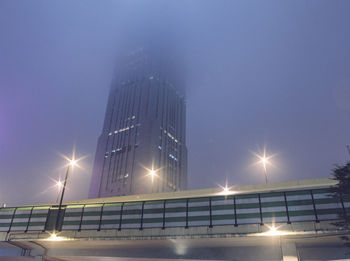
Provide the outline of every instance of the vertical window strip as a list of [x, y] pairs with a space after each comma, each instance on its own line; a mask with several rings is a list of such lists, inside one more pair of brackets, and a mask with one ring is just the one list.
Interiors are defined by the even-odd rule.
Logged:
[[[124, 96], [124, 101], [123, 110], [120, 119], [120, 127], [124, 127], [125, 125], [125, 119], [127, 118], [129, 106], [130, 88], [126, 89], [126, 93]], [[127, 151], [124, 152], [117, 155], [119, 155], [118, 159], [117, 168], [116, 172], [112, 172], [115, 177], [117, 177], [121, 175], [125, 175], [122, 173], [123, 165], [124, 163], [125, 165], [125, 159]], [[123, 131], [121, 135], [119, 135], [120, 139], [120, 144], [119, 146], [123, 148], [126, 144], [125, 140], [126, 140], [127, 131]], [[118, 183], [118, 187], [119, 186], [122, 193], [123, 195], [124, 193], [124, 188], [125, 190], [123, 179], [120, 179]]]
[[[119, 115], [118, 111], [119, 112], [118, 108], [120, 105], [121, 96], [125, 95], [124, 94], [122, 90], [118, 93], [116, 89], [114, 99], [112, 115], [110, 121], [110, 126], [109, 131], [113, 133], [116, 128], [116, 126]], [[107, 164], [106, 168], [108, 166], [107, 170], [107, 174], [105, 188], [105, 192], [107, 192], [108, 194], [109, 184], [113, 181], [113, 177], [110, 172], [111, 167], [112, 163], [112, 158], [111, 153], [107, 160]], [[108, 136], [107, 148], [108, 152], [112, 150], [115, 142], [115, 135], [113, 135], [111, 141], [110, 140], [110, 136]], [[116, 100], [118, 100], [117, 105], [116, 107]], [[114, 115], [116, 111], [116, 115], [114, 118]], [[114, 122], [114, 127], [113, 125]]]
[[[106, 163], [107, 163], [109, 159], [106, 160], [105, 156], [103, 156], [103, 165], [102, 170], [101, 177], [99, 181], [100, 182], [98, 194], [99, 198], [101, 196], [101, 192], [102, 186], [105, 176]], [[111, 113], [109, 121], [109, 126], [108, 130], [109, 132], [111, 131], [113, 116], [114, 114], [115, 100], [117, 96], [118, 91], [116, 88], [113, 95], [113, 101], [111, 109], [112, 110]], [[104, 152], [105, 154], [108, 150], [109, 138], [110, 136], [108, 135], [107, 137], [106, 144]], [[105, 189], [106, 191], [106, 186]], [[106, 183], [107, 185], [107, 182]]]
[[[118, 135], [117, 137], [114, 132], [117, 129], [119, 129], [118, 124], [118, 120], [120, 117], [119, 113], [117, 113], [115, 119], [112, 119], [111, 122], [111, 127], [113, 125], [113, 129], [109, 130], [113, 133], [112, 140], [112, 145], [110, 148], [110, 150], [113, 150], [115, 147], [115, 140], [118, 139]], [[119, 111], [120, 101], [121, 99], [119, 94], [118, 99], [118, 101], [114, 108], [114, 110]], [[108, 174], [110, 171], [110, 170], [112, 163], [112, 154], [110, 154], [109, 163]], [[111, 180], [111, 182], [114, 182], [114, 178], [112, 175]], [[114, 154], [115, 156], [114, 155], [115, 159], [117, 156], [118, 155]], [[114, 122], [114, 126], [113, 124], [113, 120]], [[115, 161], [114, 159], [114, 163], [115, 165]], [[114, 166], [113, 169], [114, 171]]]
[[[123, 94], [120, 98], [121, 102], [119, 103], [120, 105], [118, 109], [118, 117], [115, 124], [115, 129], [119, 129], [124, 128], [123, 121], [125, 117], [126, 100], [127, 93], [127, 89], [123, 89]], [[116, 189], [120, 189], [120, 182], [118, 179], [119, 173], [119, 169], [120, 161], [122, 157], [122, 152], [121, 154], [117, 153], [114, 159], [112, 174], [115, 183], [115, 179], [117, 182], [117, 184], [113, 186], [118, 188]], [[126, 132], [122, 132], [117, 135], [117, 139], [115, 147], [122, 148], [123, 148], [123, 144], [122, 139]]]
[[[126, 145], [127, 147], [125, 158], [125, 163], [124, 172], [122, 173], [123, 177], [123, 189], [125, 194], [125, 190], [127, 190], [126, 185], [127, 180], [125, 177], [125, 173], [128, 173], [128, 169], [129, 163], [128, 165], [129, 155], [129, 148], [131, 148], [130, 144], [131, 134], [133, 130], [131, 127], [127, 133], [128, 134], [127, 139]], [[125, 116], [133, 115], [133, 109], [134, 103], [133, 105], [134, 97], [134, 92], [135, 88], [133, 88], [130, 90], [130, 94], [129, 98], [127, 115]], [[128, 122], [128, 126], [130, 126], [129, 121]]]

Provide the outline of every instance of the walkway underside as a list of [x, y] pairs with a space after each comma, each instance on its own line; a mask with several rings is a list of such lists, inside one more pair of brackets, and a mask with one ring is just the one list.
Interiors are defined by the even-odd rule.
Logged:
[[81, 231], [66, 231], [59, 233], [54, 240], [48, 233], [11, 233], [6, 235], [6, 242], [1, 243], [3, 248], [7, 243], [7, 247], [22, 249], [23, 257], [0, 257], [0, 260], [39, 260], [56, 261], [60, 260], [71, 261], [93, 260], [99, 261], [160, 260], [243, 260], [296, 261], [337, 260], [346, 258], [347, 249], [343, 247], [343, 243], [340, 238], [342, 234], [329, 223], [300, 222], [300, 223], [285, 224], [272, 230], [268, 225], [223, 226], [210, 228], [202, 227], [158, 229], [131, 230]]

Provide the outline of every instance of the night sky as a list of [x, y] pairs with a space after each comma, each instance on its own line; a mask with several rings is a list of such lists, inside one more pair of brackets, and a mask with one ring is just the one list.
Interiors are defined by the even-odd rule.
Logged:
[[281, 181], [329, 176], [334, 164], [341, 164], [350, 159], [345, 147], [350, 141], [350, 1], [295, 0], [285, 1], [202, 1], [67, 1], [36, 1], [0, 0], [0, 204], [16, 205], [55, 202], [57, 195], [53, 179], [63, 178], [65, 161], [58, 153], [70, 155], [74, 145], [78, 156], [87, 156], [81, 163], [82, 169], [75, 169], [70, 178], [65, 200], [86, 198], [98, 136], [101, 130], [116, 58], [121, 54], [126, 42], [136, 46], [141, 39], [151, 38], [156, 42], [171, 33], [173, 44], [184, 47], [186, 64], [187, 122], [188, 172], [190, 189], [213, 187], [224, 185], [255, 184], [265, 182], [261, 165], [254, 165], [257, 159], [252, 152], [262, 152], [265, 146], [269, 155], [275, 155], [271, 161], [274, 166], [268, 166], [269, 181]]

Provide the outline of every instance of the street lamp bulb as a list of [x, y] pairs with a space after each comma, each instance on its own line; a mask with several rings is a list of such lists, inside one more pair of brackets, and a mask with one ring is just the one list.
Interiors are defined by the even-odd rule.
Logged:
[[69, 165], [73, 167], [76, 166], [77, 162], [77, 161], [73, 159], [69, 161]]
[[274, 226], [272, 226], [271, 228], [270, 226], [269, 232], [272, 234], [277, 234], [278, 230], [279, 229]]
[[56, 185], [60, 190], [63, 185], [61, 181], [57, 181], [56, 184]]
[[261, 158], [261, 161], [265, 166], [268, 162], [268, 158], [266, 158], [265, 156]]

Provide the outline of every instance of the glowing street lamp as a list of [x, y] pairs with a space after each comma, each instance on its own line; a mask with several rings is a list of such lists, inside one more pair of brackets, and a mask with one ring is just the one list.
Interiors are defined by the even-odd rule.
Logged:
[[270, 156], [267, 156], [266, 154], [266, 150], [264, 149], [263, 155], [261, 155], [254, 153], [254, 155], [260, 159], [257, 163], [260, 164], [262, 164], [264, 172], [265, 178], [266, 185], [268, 183], [267, 166], [267, 165], [271, 165], [270, 159], [273, 157], [274, 157], [274, 155]]
[[264, 154], [261, 158], [261, 162], [263, 165], [264, 172], [266, 185], [268, 182], [267, 171], [267, 167], [265, 166], [269, 163], [268, 159], [265, 155], [265, 152]]
[[61, 180], [57, 180], [59, 181], [56, 181], [56, 186], [58, 190], [58, 194], [57, 197], [56, 202], [58, 202], [60, 194], [61, 194], [61, 189], [62, 191], [63, 184]]
[[58, 214], [57, 216], [55, 229], [58, 230], [59, 217], [61, 212], [62, 206], [62, 204], [66, 187], [67, 183], [67, 182], [69, 175], [70, 168], [72, 168], [79, 165], [77, 165], [78, 159], [77, 161], [74, 157], [74, 152], [73, 154], [73, 158], [71, 159], [64, 157], [68, 162], [68, 164], [65, 177], [63, 186], [60, 200], [59, 205]]
[[70, 168], [72, 168], [77, 165], [77, 159], [76, 161], [73, 157], [73, 159], [68, 160], [69, 162], [66, 173], [64, 182], [61, 196], [60, 203], [60, 208], [62, 204], [65, 191], [67, 182], [69, 176], [69, 172]]
[[154, 181], [154, 177], [155, 179], [156, 174], [155, 170], [151, 169], [153, 170], [150, 170], [149, 175], [151, 176], [152, 184]]
[[149, 176], [151, 177], [152, 187], [152, 194], [154, 191], [154, 180], [156, 176], [156, 171], [152, 168], [153, 169], [149, 170]]
[[237, 193], [231, 190], [232, 187], [228, 186], [227, 181], [225, 185], [226, 186], [223, 186], [219, 185], [219, 186], [221, 190], [222, 191], [218, 193], [221, 195], [227, 196], [229, 195]]
[[69, 238], [60, 236], [54, 232], [55, 233], [48, 233], [51, 235], [47, 238], [41, 240], [48, 241], [61, 241], [72, 240]]
[[269, 236], [276, 237], [289, 235], [293, 235], [297, 234], [297, 232], [291, 231], [285, 231], [278, 229], [281, 227], [277, 227], [273, 224], [272, 226], [265, 225], [269, 228], [268, 229], [266, 232], [259, 233], [253, 235], [260, 236]]
[[155, 168], [153, 161], [152, 164], [150, 168], [143, 165], [140, 166], [145, 170], [145, 174], [144, 177], [148, 179], [149, 178], [150, 178], [152, 185], [151, 184], [152, 188], [151, 193], [155, 192], [154, 191], [155, 180], [156, 178], [158, 182], [157, 184], [161, 181], [161, 177], [158, 172], [160, 172], [160, 170], [164, 167]]

